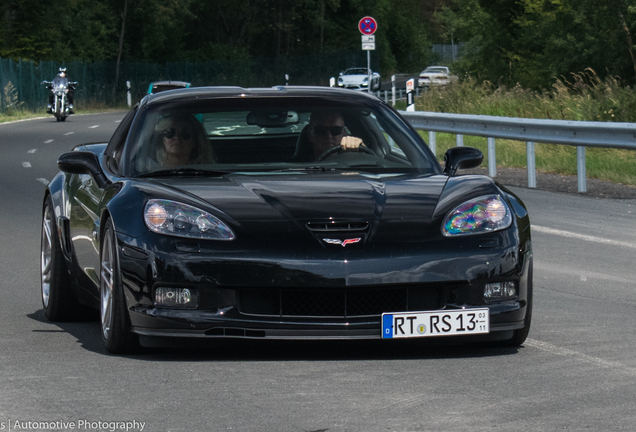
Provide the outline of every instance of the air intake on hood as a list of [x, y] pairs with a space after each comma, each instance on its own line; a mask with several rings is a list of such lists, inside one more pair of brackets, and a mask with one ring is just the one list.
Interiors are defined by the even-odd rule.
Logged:
[[305, 226], [310, 230], [314, 232], [337, 232], [358, 231], [362, 231], [367, 230], [369, 226], [369, 222], [310, 222]]

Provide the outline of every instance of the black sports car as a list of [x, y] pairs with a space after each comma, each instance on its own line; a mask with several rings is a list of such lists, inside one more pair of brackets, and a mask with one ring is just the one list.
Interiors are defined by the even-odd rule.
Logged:
[[46, 316], [52, 321], [75, 320], [92, 308], [100, 310], [102, 335], [107, 351], [121, 354], [160, 337], [299, 339], [394, 339], [451, 336], [458, 340], [492, 340], [517, 346], [525, 341], [530, 327], [532, 303], [532, 253], [529, 217], [521, 200], [486, 175], [457, 175], [458, 170], [477, 167], [484, 157], [479, 150], [460, 146], [447, 151], [443, 170], [419, 134], [392, 108], [372, 95], [348, 90], [313, 87], [279, 87], [263, 89], [212, 87], [178, 90], [147, 96], [127, 114], [108, 143], [86, 144], [58, 157], [60, 172], [49, 184], [44, 195], [41, 251], [42, 297]]

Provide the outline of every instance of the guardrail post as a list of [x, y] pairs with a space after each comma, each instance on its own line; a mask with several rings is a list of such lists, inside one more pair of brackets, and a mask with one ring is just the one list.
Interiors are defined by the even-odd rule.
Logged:
[[433, 154], [437, 157], [436, 152], [436, 133], [433, 131], [429, 131], [429, 136], [428, 145]]
[[392, 106], [395, 106], [396, 102], [396, 94], [395, 79], [395, 75], [392, 75], [391, 77], [392, 95]]
[[536, 177], [535, 154], [535, 149], [534, 142], [526, 142], [527, 152], [527, 163], [528, 185], [529, 188], [537, 188], [536, 181]]
[[497, 172], [496, 169], [496, 163], [495, 138], [489, 137], [487, 138], [488, 152], [488, 165], [489, 173], [490, 177], [496, 177]]
[[456, 137], [456, 146], [464, 146], [463, 139], [463, 135], [457, 134]]
[[386, 89], [384, 92], [384, 99], [387, 104], [389, 100], [388, 99], [388, 92]]
[[577, 146], [577, 165], [578, 187], [578, 192], [583, 193], [587, 191], [586, 186], [586, 151], [585, 147], [581, 146]]

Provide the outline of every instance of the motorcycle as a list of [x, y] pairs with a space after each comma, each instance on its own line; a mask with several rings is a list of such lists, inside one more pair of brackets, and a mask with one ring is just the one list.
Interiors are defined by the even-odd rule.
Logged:
[[74, 112], [69, 106], [68, 97], [69, 90], [74, 90], [78, 82], [69, 82], [67, 78], [58, 76], [52, 81], [43, 81], [42, 84], [47, 86], [53, 93], [53, 103], [47, 111], [55, 116], [58, 122], [61, 121], [65, 121], [68, 116]]

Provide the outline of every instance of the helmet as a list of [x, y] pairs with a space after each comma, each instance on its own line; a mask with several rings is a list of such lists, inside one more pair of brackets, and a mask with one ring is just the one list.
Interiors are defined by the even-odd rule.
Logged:
[[58, 75], [63, 77], [64, 75], [65, 77], [66, 68], [60, 67], [58, 71]]

